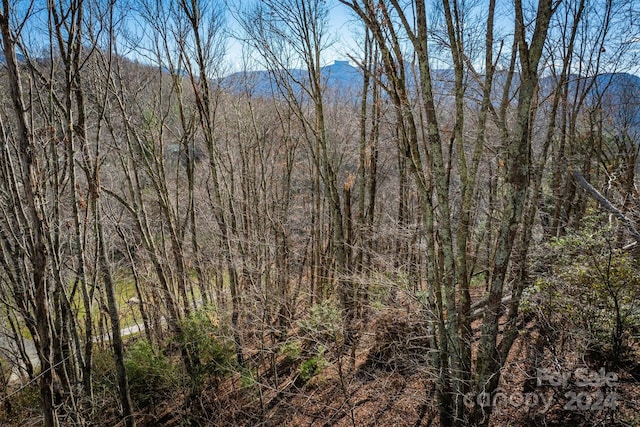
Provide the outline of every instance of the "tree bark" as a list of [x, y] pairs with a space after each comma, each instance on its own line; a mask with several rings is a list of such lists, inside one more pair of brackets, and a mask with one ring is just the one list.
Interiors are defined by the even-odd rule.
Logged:
[[46, 246], [46, 235], [41, 203], [42, 196], [38, 183], [39, 173], [35, 163], [35, 144], [33, 134], [29, 127], [20, 74], [15, 49], [15, 35], [10, 26], [10, 22], [13, 10], [9, 0], [3, 0], [2, 4], [3, 8], [0, 14], [0, 30], [3, 42], [3, 51], [7, 68], [10, 93], [18, 129], [18, 143], [21, 178], [25, 194], [24, 201], [30, 225], [28, 233], [28, 256], [32, 278], [32, 284], [35, 297], [35, 314], [37, 325], [37, 337], [36, 344], [41, 365], [41, 374], [39, 382], [44, 416], [45, 427], [57, 427], [59, 422], [55, 407], [54, 394], [54, 375], [51, 318], [50, 314], [49, 285], [47, 278], [48, 258]]

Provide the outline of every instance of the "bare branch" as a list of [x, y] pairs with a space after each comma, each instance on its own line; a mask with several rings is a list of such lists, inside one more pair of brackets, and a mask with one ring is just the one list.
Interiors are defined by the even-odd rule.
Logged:
[[607, 199], [599, 192], [584, 178], [580, 172], [569, 168], [569, 171], [580, 185], [604, 208], [616, 216], [627, 228], [638, 244], [640, 244], [640, 234], [635, 227], [631, 220], [628, 218]]

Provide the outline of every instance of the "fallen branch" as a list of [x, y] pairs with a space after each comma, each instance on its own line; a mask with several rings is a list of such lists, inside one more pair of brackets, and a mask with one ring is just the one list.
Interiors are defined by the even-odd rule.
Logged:
[[640, 244], [640, 234], [636, 229], [632, 221], [628, 218], [599, 192], [592, 186], [585, 179], [577, 170], [569, 169], [571, 173], [576, 180], [595, 200], [599, 202], [601, 206], [614, 215], [625, 225], [637, 243]]
[[[488, 303], [488, 298], [485, 298], [471, 305], [471, 309], [470, 320], [473, 321], [483, 316], [486, 309], [487, 301]], [[501, 299], [502, 309], [505, 309], [507, 304], [511, 302], [512, 298], [512, 294], [508, 294]]]

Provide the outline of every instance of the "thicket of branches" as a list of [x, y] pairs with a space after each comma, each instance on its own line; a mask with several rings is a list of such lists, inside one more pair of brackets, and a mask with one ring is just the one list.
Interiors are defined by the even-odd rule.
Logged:
[[[565, 302], [545, 293], [555, 286], [585, 286], [616, 315], [581, 343], [621, 362], [628, 353], [628, 331], [636, 325], [633, 241], [637, 216], [636, 173], [640, 130], [639, 78], [625, 72], [637, 60], [639, 11], [633, 1], [553, 0], [501, 2], [362, 0], [265, 0], [234, 5], [202, 0], [115, 2], [97, 0], [3, 1], [0, 15], [3, 63], [0, 79], [5, 94], [0, 101], [0, 250], [1, 348], [5, 377], [37, 382], [45, 426], [88, 425], [100, 418], [104, 364], [113, 370], [114, 405], [127, 426], [136, 425], [136, 406], [161, 397], [168, 383], [184, 378], [190, 403], [201, 397], [208, 379], [239, 372], [244, 382], [259, 381], [260, 372], [278, 371], [278, 358], [307, 356], [298, 377], [306, 381], [331, 361], [338, 361], [341, 378], [355, 375], [355, 354], [379, 307], [404, 306], [417, 315], [423, 328], [416, 365], [433, 384], [440, 425], [488, 425], [493, 407], [465, 405], [465, 396], [497, 391], [509, 352], [529, 321], [539, 318], [549, 334], [564, 322], [536, 306], [555, 306], [562, 315]], [[334, 40], [328, 23], [331, 7], [351, 12], [359, 49], [348, 54], [363, 78], [354, 94], [328, 85], [323, 70]], [[245, 72], [229, 74], [224, 56], [230, 39], [245, 49]], [[592, 255], [602, 281], [572, 272], [570, 260], [548, 248], [564, 248], [588, 267]], [[128, 348], [123, 338], [137, 321], [140, 340]], [[250, 68], [264, 69], [271, 82], [269, 94]], [[602, 207], [619, 213], [609, 219], [593, 214]], [[591, 330], [569, 312], [570, 327]], [[169, 352], [179, 359], [177, 366], [164, 359]], [[157, 394], [145, 394], [143, 383]], [[12, 396], [5, 394], [8, 413]]]

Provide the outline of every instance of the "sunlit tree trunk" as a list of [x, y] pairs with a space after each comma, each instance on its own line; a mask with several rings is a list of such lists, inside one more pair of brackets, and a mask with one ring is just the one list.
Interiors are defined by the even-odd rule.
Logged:
[[39, 183], [42, 178], [35, 162], [37, 154], [34, 137], [27, 116], [28, 109], [25, 103], [21, 77], [17, 62], [15, 47], [15, 35], [10, 24], [13, 17], [13, 10], [8, 0], [3, 0], [0, 16], [0, 33], [2, 34], [3, 52], [7, 67], [9, 91], [17, 125], [17, 141], [19, 168], [17, 180], [21, 181], [24, 194], [24, 215], [29, 227], [23, 231], [27, 233], [26, 248], [28, 264], [27, 271], [31, 277], [31, 284], [35, 305], [34, 312], [36, 324], [33, 331], [41, 367], [39, 383], [45, 427], [57, 427], [59, 422], [55, 407], [54, 390], [54, 375], [52, 337], [52, 318], [50, 312], [50, 284], [47, 276], [49, 256], [47, 252], [45, 224], [42, 202], [43, 193]]

